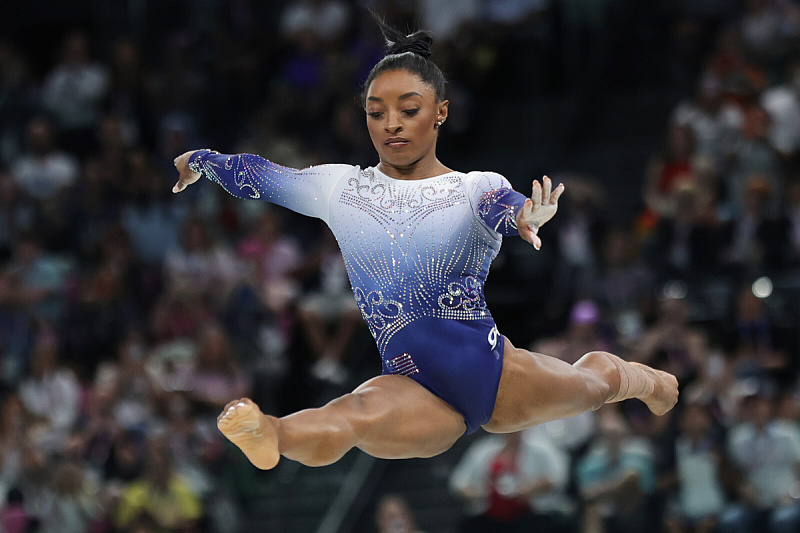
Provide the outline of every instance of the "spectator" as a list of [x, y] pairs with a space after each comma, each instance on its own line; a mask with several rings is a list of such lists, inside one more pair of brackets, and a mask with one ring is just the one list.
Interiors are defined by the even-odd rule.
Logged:
[[131, 198], [121, 211], [120, 221], [130, 238], [134, 251], [141, 262], [148, 267], [160, 268], [170, 251], [177, 248], [179, 240], [180, 230], [187, 216], [186, 210], [182, 207], [168, 202], [168, 188], [164, 186], [164, 179], [154, 170], [147, 152], [135, 151], [129, 155], [130, 172]]
[[343, 258], [333, 235], [330, 231], [326, 231], [323, 242], [304, 269], [313, 269], [319, 278], [319, 287], [305, 295], [300, 302], [300, 321], [316, 360], [311, 372], [315, 378], [341, 384], [348, 378], [342, 361], [346, 349], [362, 320], [360, 311], [353, 297], [348, 280]]
[[[11, 493], [18, 484], [22, 469], [22, 459], [24, 455], [24, 450], [29, 443], [26, 443], [30, 419], [18, 394], [12, 393], [5, 398], [0, 406], [0, 485], [9, 491], [7, 495], [3, 492], [3, 496], [11, 497]], [[12, 516], [17, 514], [11, 511]]]
[[275, 212], [266, 211], [258, 219], [253, 233], [240, 242], [238, 248], [239, 255], [250, 264], [256, 282], [269, 309], [277, 314], [284, 314], [289, 304], [297, 297], [300, 288], [291, 276], [292, 272], [301, 266], [302, 256], [298, 245], [294, 239], [283, 233], [279, 216]]
[[760, 64], [768, 66], [784, 51], [784, 43], [786, 38], [796, 33], [798, 28], [787, 14], [788, 9], [783, 2], [772, 0], [747, 0], [745, 12], [741, 20], [741, 33], [746, 52]]
[[378, 533], [423, 533], [417, 529], [414, 517], [407, 503], [401, 496], [395, 495], [386, 495], [380, 499], [377, 505], [375, 516], [375, 521]]
[[320, 42], [327, 45], [334, 43], [342, 38], [350, 23], [350, 13], [345, 3], [338, 0], [302, 0], [287, 5], [280, 18], [280, 32], [289, 39], [301, 39], [301, 35], [305, 33], [311, 35]]
[[38, 219], [38, 205], [25, 196], [11, 174], [0, 171], [0, 258], [6, 259], [10, 256], [13, 246], [20, 234], [32, 231]]
[[662, 154], [651, 159], [646, 172], [646, 182], [644, 196], [647, 207], [655, 216], [661, 216], [672, 213], [671, 202], [676, 185], [685, 180], [694, 181], [693, 159], [695, 155], [693, 132], [689, 126], [679, 126], [675, 124], [671, 124], [668, 129], [666, 144]]
[[585, 354], [591, 351], [604, 350], [611, 350], [610, 342], [600, 334], [600, 309], [593, 300], [581, 300], [574, 305], [570, 312], [568, 328], [564, 335], [540, 341], [532, 348], [535, 352], [547, 354], [558, 358], [568, 363], [572, 364]]
[[602, 247], [601, 262], [596, 283], [596, 298], [606, 317], [607, 322], [614, 325], [622, 342], [628, 343], [636, 340], [643, 329], [645, 314], [652, 304], [654, 289], [654, 276], [638, 258], [635, 247], [636, 240], [632, 232], [622, 229], [614, 229], [607, 234]]
[[522, 431], [498, 437], [488, 437], [474, 443], [467, 451], [451, 475], [450, 488], [468, 504], [472, 512], [462, 523], [461, 532], [495, 531], [500, 532], [542, 531], [547, 532], [564, 531], [570, 522], [565, 514], [570, 508], [565, 494], [569, 469], [569, 457], [544, 438], [524, 439]]
[[675, 475], [677, 486], [677, 497], [672, 508], [667, 514], [665, 528], [670, 533], [712, 533], [725, 504], [725, 493], [723, 483], [724, 472], [727, 466], [724, 449], [716, 441], [712, 425], [712, 419], [706, 407], [698, 403], [690, 403], [685, 406], [680, 418], [680, 433], [675, 444]]
[[722, 232], [723, 241], [727, 246], [726, 260], [741, 274], [757, 275], [780, 268], [783, 264], [788, 244], [788, 220], [778, 215], [771, 206], [775, 206], [777, 194], [771, 183], [762, 176], [754, 174], [748, 181], [745, 189], [740, 192], [741, 196], [742, 211], [740, 216], [724, 225]]
[[110, 79], [107, 109], [115, 116], [119, 117], [121, 124], [121, 136], [125, 146], [130, 147], [135, 145], [140, 141], [149, 141], [152, 146], [152, 139], [142, 138], [152, 134], [152, 120], [145, 90], [145, 73], [139, 45], [134, 39], [123, 37], [114, 42], [113, 53], [110, 68]]
[[785, 81], [783, 84], [767, 88], [760, 96], [760, 104], [769, 115], [770, 128], [769, 133], [769, 140], [771, 144], [783, 157], [788, 158], [796, 155], [800, 146], [800, 58], [795, 58], [789, 64]]
[[673, 279], [696, 279], [713, 272], [718, 265], [721, 252], [719, 243], [721, 228], [712, 220], [708, 220], [701, 211], [702, 191], [695, 182], [685, 181], [676, 186], [671, 195], [671, 210], [660, 218], [646, 247], [646, 256], [651, 267], [661, 281]]
[[0, 353], [2, 363], [0, 367], [0, 380], [5, 385], [11, 385], [17, 383], [26, 367], [34, 327], [33, 322], [26, 307], [20, 304], [18, 297], [18, 284], [10, 268], [6, 267], [0, 270]]
[[173, 250], [167, 256], [165, 265], [168, 289], [176, 297], [202, 298], [211, 297], [216, 303], [224, 301], [234, 284], [240, 276], [239, 265], [233, 252], [213, 241], [208, 232], [204, 221], [198, 218], [191, 218], [185, 222], [180, 247]]
[[795, 488], [800, 480], [798, 473], [800, 466], [800, 438], [796, 422], [777, 419], [775, 415], [774, 388], [768, 382], [761, 380], [756, 383], [753, 393], [742, 400], [742, 411], [743, 421], [732, 429], [728, 437], [728, 451], [734, 464], [741, 470], [741, 480], [737, 486], [738, 502], [725, 510], [720, 520], [719, 531], [723, 533], [753, 531], [757, 530], [775, 533], [794, 531], [800, 526], [800, 506], [794, 498]]
[[0, 512], [0, 525], [5, 533], [32, 533], [34, 530], [34, 522], [27, 512], [24, 505], [25, 501], [24, 496], [20, 490], [16, 488], [12, 488], [8, 493], [6, 500], [6, 504]]
[[[557, 233], [558, 258], [555, 268], [559, 273], [555, 281], [555, 296], [552, 300], [554, 306], [566, 305], [564, 312], [570, 307], [569, 303], [589, 297], [593, 294], [593, 284], [599, 259], [599, 250], [606, 232], [606, 220], [600, 208], [605, 202], [602, 191], [595, 182], [580, 177], [564, 180], [570, 189], [571, 196], [569, 202], [565, 202], [560, 220], [556, 222], [555, 229]], [[552, 309], [552, 313], [557, 316], [561, 313], [562, 309]]]
[[[724, 175], [725, 186], [728, 192], [729, 209], [733, 216], [741, 216], [744, 212], [746, 199], [745, 192], [753, 176], [759, 176], [761, 180], [766, 182], [770, 191], [782, 191], [783, 180], [779, 157], [769, 142], [768, 137], [770, 124], [767, 112], [759, 106], [753, 106], [746, 111], [744, 123], [739, 134], [728, 146], [730, 167]], [[778, 214], [781, 203], [780, 195], [772, 194], [768, 199], [766, 214], [773, 217]]]
[[764, 301], [753, 292], [752, 287], [748, 285], [740, 288], [736, 295], [734, 315], [731, 325], [736, 329], [727, 333], [733, 338], [731, 345], [736, 346], [736, 355], [734, 371], [740, 378], [764, 371], [778, 371], [785, 368], [788, 362], [776, 338], [774, 322], [770, 317]]
[[202, 504], [195, 494], [191, 492], [185, 482], [173, 471], [171, 461], [166, 448], [160, 443], [155, 442], [150, 444], [147, 459], [147, 466], [145, 474], [125, 487], [121, 495], [114, 521], [116, 528], [126, 528], [132, 525], [143, 515], [153, 520], [160, 530], [173, 531], [194, 531], [203, 513]]
[[704, 363], [704, 350], [707, 345], [706, 334], [700, 329], [689, 324], [689, 303], [678, 295], [665, 295], [659, 303], [658, 315], [654, 324], [646, 330], [635, 347], [633, 357], [637, 360], [674, 373], [681, 383], [695, 373], [697, 368]]
[[650, 531], [651, 527], [649, 520], [649, 497], [655, 489], [655, 464], [650, 444], [644, 439], [631, 436], [622, 419], [608, 410], [601, 414], [600, 433], [595, 443], [579, 461], [576, 467], [577, 485], [585, 505], [582, 530], [588, 533], [603, 532], [618, 532], [633, 533]]
[[[422, 26], [432, 33], [437, 42], [455, 40], [462, 28], [478, 21], [481, 14], [481, 2], [477, 0], [467, 0], [454, 4], [445, 0], [424, 0], [419, 7]], [[492, 9], [490, 4], [487, 8]]]
[[45, 533], [84, 533], [89, 529], [94, 519], [100, 515], [100, 502], [96, 495], [96, 488], [91, 487], [85, 476], [82, 466], [71, 462], [58, 464], [54, 469], [52, 483], [52, 501], [42, 521], [40, 532]]
[[718, 77], [708, 70], [702, 75], [695, 98], [680, 102], [672, 112], [671, 123], [678, 126], [686, 126], [692, 130], [696, 145], [698, 155], [710, 158], [718, 169], [722, 166], [723, 149], [727, 140], [740, 128], [743, 121], [743, 117], [739, 109], [723, 100], [722, 84]]
[[148, 366], [149, 360], [146, 346], [140, 333], [132, 329], [124, 338], [117, 348], [117, 360], [112, 363], [101, 364], [98, 369], [94, 384], [94, 393], [109, 405], [115, 427], [125, 430], [144, 430], [152, 423], [163, 391], [153, 369]]
[[0, 127], [0, 167], [4, 167], [16, 159], [22, 147], [22, 135], [25, 123], [35, 108], [35, 93], [36, 89], [31, 83], [28, 62], [24, 54], [9, 42], [4, 39], [0, 41], [0, 114], [3, 118], [3, 123]]
[[204, 327], [200, 337], [200, 347], [189, 376], [188, 397], [193, 403], [195, 413], [215, 417], [227, 403], [233, 399], [249, 396], [250, 388], [250, 381], [238, 364], [230, 349], [228, 339], [225, 332], [219, 324], [209, 324]]
[[55, 141], [55, 135], [49, 121], [42, 117], [37, 117], [29, 121], [26, 130], [26, 139], [27, 151], [12, 163], [11, 171], [18, 186], [29, 196], [40, 201], [53, 199], [66, 188], [74, 184], [78, 176], [79, 168], [74, 158], [67, 153], [57, 149]]
[[89, 40], [85, 34], [77, 31], [71, 33], [65, 38], [60, 62], [47, 76], [42, 89], [42, 100], [44, 105], [57, 119], [59, 128], [71, 150], [82, 156], [87, 154], [93, 146], [93, 135], [95, 126], [99, 120], [102, 103], [108, 89], [108, 70], [100, 64], [91, 62], [89, 54]]
[[79, 412], [79, 384], [73, 372], [67, 368], [58, 364], [58, 341], [52, 332], [44, 332], [39, 334], [32, 354], [30, 375], [19, 384], [19, 395], [26, 410], [32, 415], [38, 417], [46, 422], [44, 434], [45, 444], [50, 452], [59, 451], [77, 420]]

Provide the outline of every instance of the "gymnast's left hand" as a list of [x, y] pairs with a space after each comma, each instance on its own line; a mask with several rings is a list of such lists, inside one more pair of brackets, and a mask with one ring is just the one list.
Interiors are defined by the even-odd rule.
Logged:
[[538, 229], [555, 215], [558, 207], [558, 200], [565, 188], [562, 183], [552, 191], [552, 182], [549, 177], [544, 176], [541, 185], [537, 179], [533, 182], [531, 198], [527, 199], [517, 216], [517, 225], [520, 237], [534, 246], [538, 251], [541, 247], [542, 243], [538, 235]]
[[172, 193], [178, 193], [182, 191], [188, 186], [196, 182], [201, 176], [201, 174], [190, 169], [188, 164], [191, 156], [196, 150], [186, 152], [174, 159], [174, 163], [179, 173], [179, 181], [173, 186]]

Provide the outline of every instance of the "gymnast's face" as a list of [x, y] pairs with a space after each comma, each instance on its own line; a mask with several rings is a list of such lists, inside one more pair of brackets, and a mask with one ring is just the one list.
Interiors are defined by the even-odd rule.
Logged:
[[365, 105], [369, 134], [383, 164], [400, 169], [409, 169], [418, 164], [434, 161], [436, 157], [435, 150], [438, 133], [437, 123], [446, 119], [448, 110], [448, 100], [438, 101], [432, 86], [422, 81], [417, 75], [405, 70], [390, 70], [381, 74], [374, 79], [368, 88]]

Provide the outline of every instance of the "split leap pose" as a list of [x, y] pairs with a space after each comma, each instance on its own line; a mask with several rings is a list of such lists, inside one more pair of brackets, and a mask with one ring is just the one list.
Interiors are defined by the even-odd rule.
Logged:
[[555, 215], [563, 184], [553, 189], [549, 178], [534, 182], [531, 199], [513, 190], [505, 178], [493, 172], [459, 172], [446, 167], [436, 157], [437, 136], [448, 115], [444, 76], [429, 58], [431, 39], [423, 31], [407, 36], [379, 22], [389, 45], [388, 53], [373, 69], [366, 82], [363, 102], [369, 134], [381, 160], [377, 166], [363, 169], [343, 164], [323, 165], [300, 170], [283, 167], [253, 154], [225, 155], [207, 150], [190, 151], [175, 159], [181, 177], [172, 192], [180, 192], [203, 175], [237, 197], [266, 200], [305, 215], [320, 218], [331, 228], [342, 250], [356, 302], [375, 339], [382, 359], [382, 374], [320, 408], [304, 410], [282, 418], [265, 415], [249, 398], [232, 401], [218, 418], [218, 427], [259, 469], [272, 469], [282, 456], [315, 467], [335, 462], [354, 446], [378, 458], [430, 457], [446, 451], [458, 438], [481, 427], [490, 432], [511, 432], [630, 398], [642, 399], [657, 416], [665, 413], [677, 403], [678, 383], [670, 374], [602, 352], [589, 352], [573, 365], [548, 356], [516, 348], [497, 329], [484, 300], [484, 282], [504, 236], [519, 235], [539, 250], [538, 229]]

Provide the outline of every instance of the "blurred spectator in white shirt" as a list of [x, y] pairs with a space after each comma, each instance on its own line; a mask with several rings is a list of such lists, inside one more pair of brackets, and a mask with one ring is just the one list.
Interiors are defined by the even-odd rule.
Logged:
[[241, 274], [239, 263], [233, 251], [213, 240], [204, 221], [198, 218], [191, 218], [184, 224], [180, 246], [174, 249], [167, 255], [165, 266], [169, 292], [177, 296], [209, 296], [215, 301], [223, 301]]
[[28, 124], [26, 135], [27, 151], [12, 163], [11, 168], [12, 175], [19, 186], [30, 196], [38, 200], [45, 200], [53, 198], [66, 187], [74, 184], [79, 174], [79, 167], [74, 158], [56, 147], [53, 128], [49, 121], [40, 117], [32, 119]]
[[721, 81], [712, 72], [706, 72], [700, 79], [697, 95], [693, 98], [680, 102], [672, 112], [671, 123], [678, 126], [688, 126], [693, 133], [697, 155], [709, 157], [717, 167], [721, 166], [722, 149], [726, 141], [743, 124], [743, 116], [737, 107], [724, 101]]
[[419, 15], [422, 22], [421, 26], [432, 33], [437, 42], [451, 40], [458, 37], [459, 29], [465, 24], [469, 24], [479, 19], [481, 15], [481, 0], [461, 0], [457, 2], [450, 0], [423, 0], [418, 3]]
[[87, 36], [80, 32], [74, 32], [67, 36], [64, 42], [61, 61], [46, 77], [42, 90], [42, 103], [56, 118], [61, 131], [70, 134], [65, 139], [70, 139], [70, 146], [84, 155], [91, 147], [91, 133], [99, 118], [103, 101], [109, 86], [109, 77], [106, 67], [91, 62], [89, 54], [89, 42]]
[[52, 333], [46, 332], [39, 335], [31, 359], [31, 375], [21, 382], [17, 391], [28, 413], [46, 422], [39, 433], [39, 442], [48, 452], [57, 452], [63, 446], [70, 431], [78, 418], [80, 403], [80, 386], [75, 374], [67, 367], [59, 365], [57, 359], [57, 340]]
[[733, 462], [741, 470], [742, 478], [738, 487], [739, 502], [724, 511], [719, 524], [719, 532], [767, 531], [774, 533], [797, 531], [800, 526], [800, 505], [797, 501], [797, 488], [800, 483], [800, 428], [796, 422], [775, 418], [774, 386], [759, 377], [752, 394], [742, 399], [740, 416], [744, 421], [732, 429], [728, 436], [728, 451]]
[[698, 533], [711, 533], [725, 504], [725, 496], [722, 477], [725, 457], [724, 452], [714, 438], [711, 416], [706, 407], [698, 403], [688, 403], [681, 414], [680, 425], [680, 433], [675, 444], [675, 481], [677, 485], [677, 497], [672, 508], [667, 511], [665, 525], [668, 533], [682, 533], [692, 531]]
[[329, 43], [341, 39], [348, 28], [350, 23], [350, 13], [346, 4], [338, 0], [302, 0], [289, 3], [281, 16], [280, 23], [280, 30], [283, 35], [293, 40], [298, 39], [301, 35], [310, 33], [320, 41]]
[[787, 69], [787, 76], [784, 83], [768, 88], [761, 94], [760, 103], [770, 116], [769, 138], [771, 145], [784, 156], [790, 156], [796, 153], [800, 147], [800, 58], [792, 61]]

